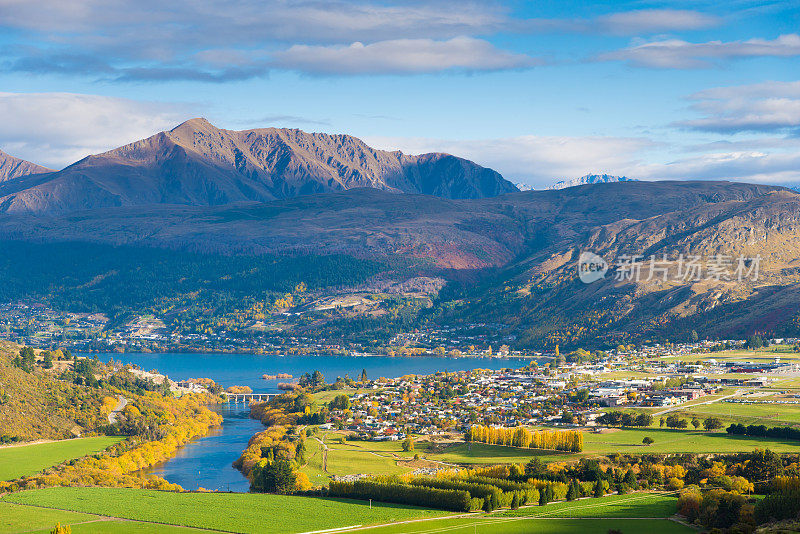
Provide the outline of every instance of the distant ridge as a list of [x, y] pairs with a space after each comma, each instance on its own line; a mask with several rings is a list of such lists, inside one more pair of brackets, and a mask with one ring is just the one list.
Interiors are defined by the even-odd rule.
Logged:
[[10, 155], [0, 150], [0, 182], [14, 179], [22, 176], [52, 172], [53, 170], [30, 162]]
[[559, 181], [546, 189], [554, 190], [583, 185], [635, 181], [637, 180], [621, 176], [615, 176], [607, 174], [588, 174], [578, 178]]
[[62, 170], [33, 179], [18, 180], [0, 185], [0, 211], [11, 213], [57, 213], [96, 208], [161, 204], [212, 206], [244, 201], [266, 201], [366, 187], [398, 193], [424, 194], [452, 199], [473, 199], [491, 197], [518, 190], [497, 172], [467, 160], [446, 154], [432, 153], [415, 156], [373, 149], [353, 136], [310, 133], [295, 129], [268, 128], [240, 131], [219, 129], [203, 118], [195, 118], [173, 129], [104, 153], [90, 156]]

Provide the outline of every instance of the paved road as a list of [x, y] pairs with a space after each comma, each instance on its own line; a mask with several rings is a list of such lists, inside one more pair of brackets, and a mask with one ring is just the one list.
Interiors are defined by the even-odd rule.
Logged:
[[117, 419], [117, 414], [123, 410], [128, 403], [127, 399], [120, 395], [118, 395], [118, 402], [114, 409], [108, 414], [108, 418], [109, 424], [114, 424]]
[[736, 390], [734, 393], [721, 397], [698, 403], [695, 403], [690, 405], [682, 404], [671, 407], [659, 412], [653, 413], [654, 417], [663, 415], [669, 412], [681, 409], [691, 408], [691, 407], [715, 403], [729, 398], [737, 396], [741, 394], [743, 390]]

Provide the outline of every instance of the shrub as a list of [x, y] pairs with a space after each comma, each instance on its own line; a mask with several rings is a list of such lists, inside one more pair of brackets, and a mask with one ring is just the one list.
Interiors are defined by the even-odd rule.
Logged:
[[333, 481], [329, 484], [328, 495], [335, 497], [341, 497], [365, 500], [372, 499], [377, 501], [437, 508], [457, 512], [469, 512], [474, 502], [467, 491], [450, 489], [442, 489], [398, 483], [360, 480], [355, 482]]
[[668, 489], [674, 491], [682, 489], [684, 485], [684, 481], [676, 477], [673, 477], [668, 480], [666, 485]]
[[797, 518], [800, 511], [800, 491], [787, 491], [768, 495], [756, 505], [754, 514], [756, 520], [759, 524], [774, 521]]

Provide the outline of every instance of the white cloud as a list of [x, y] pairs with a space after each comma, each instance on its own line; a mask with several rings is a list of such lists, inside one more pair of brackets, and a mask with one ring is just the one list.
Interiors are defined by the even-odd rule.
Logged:
[[648, 9], [622, 12], [599, 17], [596, 23], [608, 32], [624, 35], [639, 35], [651, 33], [693, 30], [703, 29], [716, 26], [721, 23], [721, 18], [695, 11], [664, 9]]
[[492, 30], [508, 22], [503, 9], [492, 3], [464, 2], [455, 7], [448, 1], [383, 3], [366, 1], [266, 0], [176, 0], [169, 2], [158, 0], [41, 0], [34, 3], [27, 0], [0, 0], [0, 19], [3, 25], [41, 32], [64, 34], [72, 42], [102, 45], [111, 42], [137, 43], [147, 48], [173, 48], [262, 43], [266, 41], [334, 43], [343, 41], [425, 37], [447, 38], [463, 34]]
[[366, 45], [358, 42], [345, 46], [318, 46], [296, 45], [283, 52], [275, 54], [275, 64], [280, 67], [313, 74], [394, 74], [427, 73], [451, 70], [470, 71], [489, 71], [530, 67], [541, 62], [522, 54], [517, 54], [497, 49], [489, 42], [468, 37], [457, 37], [446, 41], [436, 41], [429, 39], [406, 39], [382, 41]]
[[650, 179], [670, 179], [723, 180], [792, 185], [800, 184], [800, 152], [770, 152], [746, 151], [717, 152], [684, 158], [671, 162], [638, 166], [638, 176]]
[[800, 34], [788, 34], [780, 36], [773, 40], [755, 39], [728, 42], [716, 41], [701, 43], [693, 43], [677, 39], [663, 40], [636, 44], [628, 48], [599, 55], [598, 59], [602, 61], [626, 61], [635, 66], [655, 68], [685, 69], [710, 67], [720, 60], [760, 57], [789, 57], [800, 56]]
[[[647, 180], [722, 180], [784, 184], [800, 184], [800, 140], [776, 139], [769, 143], [765, 140], [743, 141], [734, 144], [720, 143], [690, 148], [674, 159], [666, 160], [663, 153], [675, 152], [681, 147], [661, 145], [647, 138], [522, 136], [511, 138], [472, 140], [448, 140], [421, 138], [364, 138], [367, 143], [378, 148], [390, 150], [399, 149], [407, 153], [444, 152], [466, 158], [496, 170], [509, 180], [543, 188], [559, 180], [573, 178], [592, 173], [620, 175]], [[692, 154], [693, 149], [702, 153]]]
[[690, 95], [689, 99], [693, 101], [692, 109], [705, 116], [697, 119], [682, 121], [676, 125], [693, 129], [721, 133], [734, 133], [748, 131], [766, 132], [800, 128], [800, 81], [790, 82], [777, 82], [773, 81], [743, 86], [713, 88]]
[[[536, 60], [496, 48], [484, 40], [499, 34], [574, 33], [637, 35], [708, 28], [720, 22], [716, 17], [690, 10], [656, 9], [622, 12], [591, 18], [522, 19], [514, 16], [511, 8], [500, 2], [477, 0], [455, 3], [449, 0], [337, 0], [325, 2], [314, 0], [140, 0], [133, 2], [124, 0], [0, 0], [0, 28], [13, 30], [13, 45], [0, 50], [0, 64], [5, 70], [37, 74], [82, 75], [117, 81], [163, 81], [178, 80], [221, 82], [268, 76], [275, 59], [287, 69], [336, 74], [335, 68], [327, 69], [313, 54], [328, 58], [353, 72], [371, 73], [359, 65], [374, 64], [377, 73], [399, 73], [436, 72], [435, 64], [444, 64], [443, 69], [490, 70], [528, 66]], [[412, 62], [389, 50], [385, 64], [373, 57], [392, 43], [395, 49], [402, 43], [418, 48], [428, 41], [427, 51], [417, 50], [418, 59]], [[474, 52], [478, 56], [471, 62], [458, 54]], [[471, 47], [456, 45], [471, 37]], [[439, 58], [440, 54], [454, 54], [448, 58]]]
[[622, 173], [627, 168], [635, 166], [641, 152], [654, 146], [653, 142], [645, 138], [540, 136], [529, 135], [509, 138], [471, 140], [447, 140], [423, 138], [387, 138], [371, 137], [364, 140], [373, 147], [390, 150], [399, 149], [407, 153], [444, 152], [468, 159], [498, 171], [506, 178], [515, 182], [521, 182], [541, 188], [562, 179], [578, 177], [590, 173]]
[[103, 96], [67, 93], [0, 93], [0, 148], [12, 155], [54, 168], [60, 168], [93, 153], [98, 153], [152, 135], [157, 132], [174, 126], [186, 118], [188, 114], [185, 105], [143, 102]]

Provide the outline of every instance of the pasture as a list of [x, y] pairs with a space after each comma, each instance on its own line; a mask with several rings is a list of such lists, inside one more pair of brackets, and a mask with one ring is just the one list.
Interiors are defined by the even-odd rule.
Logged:
[[16, 445], [0, 447], [0, 480], [12, 480], [22, 477], [36, 474], [47, 468], [71, 459], [77, 458], [100, 451], [124, 439], [120, 437], [106, 436], [92, 437], [23, 445]]
[[614, 494], [599, 498], [587, 498], [569, 502], [560, 502], [550, 503], [544, 506], [523, 507], [516, 510], [509, 510], [493, 514], [508, 517], [525, 517], [598, 518], [668, 518], [676, 513], [677, 498], [671, 495], [655, 493], [633, 493], [621, 495]]
[[[617, 453], [630, 454], [699, 453], [716, 452], [720, 453], [749, 452], [757, 448], [768, 448], [777, 452], [797, 452], [800, 442], [788, 440], [742, 436], [732, 436], [723, 431], [711, 432], [650, 427], [645, 429], [611, 429], [601, 433], [584, 432], [584, 451], [580, 453], [567, 453], [559, 451], [536, 449], [527, 449], [478, 443], [457, 443], [446, 448], [440, 452], [424, 454], [427, 459], [467, 465], [506, 463], [525, 463], [535, 456], [547, 462], [575, 459], [585, 456], [606, 455]], [[643, 445], [642, 441], [645, 435], [655, 440], [651, 446]]]
[[122, 488], [81, 488], [61, 487], [28, 491], [6, 495], [0, 503], [15, 503], [132, 520], [248, 534], [263, 534], [313, 531], [359, 525], [383, 524], [418, 518], [442, 517], [446, 512], [374, 502], [371, 508], [367, 502], [343, 499], [328, 499], [309, 497], [262, 494], [206, 493], [178, 493]]
[[449, 534], [573, 534], [577, 532], [584, 534], [606, 534], [613, 528], [627, 534], [684, 534], [697, 533], [694, 529], [666, 519], [563, 519], [520, 517], [516, 518], [479, 515], [475, 517], [465, 517], [394, 525], [367, 529], [362, 531], [365, 534], [431, 534], [445, 532]]
[[47, 533], [58, 522], [71, 525], [73, 533], [122, 534], [210, 532], [214, 530], [241, 533], [292, 533], [360, 525], [377, 525], [362, 531], [371, 534], [431, 533], [444, 531], [468, 534], [523, 534], [584, 532], [590, 534], [604, 534], [610, 529], [618, 529], [628, 534], [683, 534], [693, 531], [677, 523], [664, 519], [675, 512], [675, 497], [650, 493], [637, 493], [527, 507], [488, 514], [453, 515], [444, 512], [375, 503], [370, 511], [368, 503], [348, 500], [254, 494], [175, 493], [117, 488], [51, 488], [7, 495], [0, 502], [0, 534], [15, 534], [25, 532]]
[[[341, 443], [340, 439], [343, 434], [336, 432], [326, 432], [307, 440], [308, 451], [307, 456], [307, 465], [301, 469], [306, 473], [313, 484], [326, 484], [331, 475], [341, 475], [367, 473], [381, 475], [400, 474], [410, 471], [403, 462], [412, 459], [415, 453], [423, 455], [428, 443], [417, 443], [417, 451], [403, 452], [400, 441], [373, 442], [369, 441], [351, 440]], [[323, 447], [316, 438], [321, 439], [327, 448], [327, 473], [323, 468]]]

